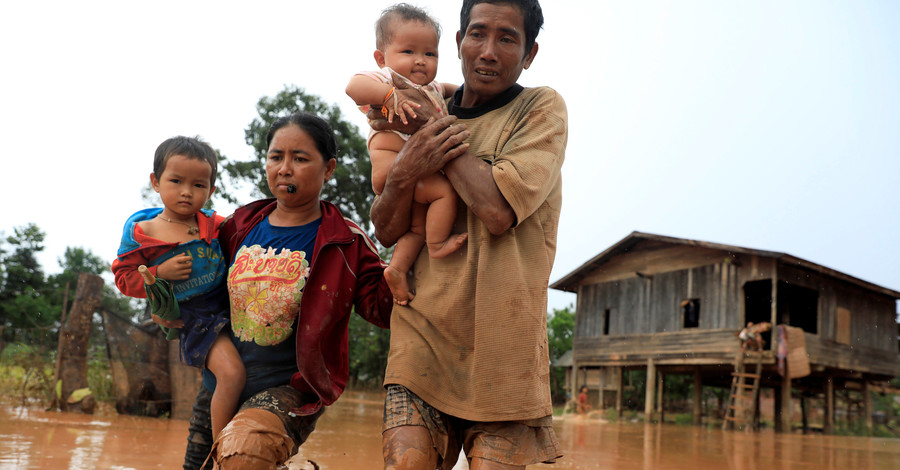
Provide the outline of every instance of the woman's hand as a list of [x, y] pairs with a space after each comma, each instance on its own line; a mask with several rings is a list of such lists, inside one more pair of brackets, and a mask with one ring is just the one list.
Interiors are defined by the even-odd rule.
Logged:
[[191, 256], [187, 253], [181, 253], [183, 254], [176, 255], [160, 264], [157, 268], [157, 277], [161, 279], [170, 280], [184, 280], [189, 278], [191, 272], [192, 262]]
[[162, 318], [155, 314], [151, 314], [151, 318], [153, 322], [159, 325], [163, 326], [167, 328], [180, 328], [184, 327], [184, 323], [182, 319], [172, 320], [166, 320]]

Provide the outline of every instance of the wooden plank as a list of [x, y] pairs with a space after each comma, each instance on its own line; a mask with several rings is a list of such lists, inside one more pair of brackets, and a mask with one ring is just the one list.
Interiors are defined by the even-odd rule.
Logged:
[[789, 365], [785, 362], [785, 375], [782, 379], [780, 390], [776, 394], [776, 418], [775, 429], [776, 433], [791, 433], [790, 423], [791, 417], [791, 380], [790, 376], [791, 372]]
[[879, 349], [859, 345], [853, 346], [843, 345], [835, 342], [823, 339], [817, 335], [805, 334], [806, 349], [809, 356], [809, 361], [812, 366], [820, 366], [847, 371], [851, 370], [863, 373], [891, 377], [900, 376], [900, 356], [895, 352], [890, 352]]
[[656, 383], [656, 367], [652, 358], [647, 361], [647, 369], [645, 385], [645, 416], [647, 421], [649, 422], [653, 420], [653, 408]]
[[834, 434], [835, 403], [834, 396], [834, 385], [833, 380], [830, 376], [826, 378], [825, 388], [825, 410], [823, 431], [825, 435], [830, 435]]
[[809, 361], [807, 354], [805, 339], [806, 335], [802, 329], [784, 325], [785, 330], [788, 352], [787, 360], [791, 374], [791, 378], [801, 378], [809, 375], [811, 371]]
[[632, 278], [636, 277], [636, 272], [649, 275], [686, 269], [720, 263], [725, 259], [727, 252], [720, 250], [695, 247], [662, 245], [657, 249], [643, 249], [621, 254], [611, 258], [594, 272], [588, 275], [578, 283], [582, 285], [599, 283]]
[[864, 420], [868, 435], [871, 436], [874, 428], [874, 424], [872, 416], [872, 412], [874, 411], [872, 398], [868, 381], [863, 381], [862, 386], [863, 384], [863, 406]]
[[579, 338], [574, 338], [576, 354], [592, 352], [601, 352], [606, 355], [615, 354], [633, 354], [674, 353], [693, 354], [707, 352], [737, 354], [740, 348], [740, 343], [732, 330], [691, 330], [650, 334], [610, 335], [605, 337]]
[[836, 309], [836, 322], [834, 336], [836, 342], [838, 343], [847, 345], [851, 344], [851, 312], [848, 308], [838, 307]]
[[702, 376], [700, 367], [694, 367], [694, 384], [692, 410], [692, 421], [694, 425], [698, 426], [702, 424]]
[[[616, 402], [615, 406], [617, 418], [620, 419], [622, 418], [624, 409], [623, 407], [624, 387], [624, 369], [621, 367], [617, 367], [617, 379]], [[573, 392], [573, 396], [575, 396]]]

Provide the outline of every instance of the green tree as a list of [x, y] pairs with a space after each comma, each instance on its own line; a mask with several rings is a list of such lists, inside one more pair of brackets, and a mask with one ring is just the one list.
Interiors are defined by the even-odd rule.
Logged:
[[258, 116], [245, 128], [245, 142], [254, 149], [254, 154], [249, 161], [234, 161], [223, 158], [222, 171], [227, 178], [220, 182], [215, 195], [226, 200], [236, 201], [232, 191], [246, 183], [252, 186], [254, 197], [271, 197], [265, 174], [265, 164], [267, 153], [266, 135], [271, 124], [278, 118], [299, 111], [304, 111], [316, 114], [329, 122], [334, 129], [338, 148], [337, 167], [332, 177], [323, 188], [322, 197], [338, 206], [344, 215], [357, 222], [363, 227], [369, 228], [369, 210], [374, 199], [371, 183], [371, 168], [365, 140], [358, 127], [345, 120], [337, 105], [328, 105], [318, 96], [307, 94], [303, 89], [293, 85], [289, 85], [272, 97], [264, 96], [257, 103]]
[[16, 296], [22, 294], [30, 287], [36, 288], [42, 285], [44, 280], [44, 274], [36, 258], [37, 254], [44, 250], [43, 242], [46, 235], [35, 224], [31, 223], [25, 226], [13, 228], [13, 235], [7, 237], [5, 241], [12, 248], [12, 252], [4, 258], [5, 272], [3, 291], [5, 295]]
[[109, 268], [109, 264], [98, 256], [83, 248], [79, 247], [67, 247], [62, 257], [57, 257], [57, 262], [63, 271], [58, 274], [50, 276], [49, 281], [55, 286], [63, 285], [68, 281], [73, 289], [79, 273], [86, 273], [100, 275], [106, 272]]
[[[80, 247], [67, 247], [62, 257], [57, 259], [62, 272], [48, 277], [47, 283], [52, 290], [53, 294], [52, 300], [57, 304], [71, 306], [79, 274], [84, 273], [99, 275], [109, 272], [111, 264], [90, 251]], [[101, 307], [135, 320], [142, 314], [143, 310], [136, 305], [144, 301], [135, 301], [121, 293], [116, 289], [105, 283], [103, 287]]]
[[0, 326], [2, 326], [4, 340], [15, 340], [22, 329], [49, 328], [59, 316], [61, 309], [58, 305], [53, 305], [47, 294], [43, 270], [37, 260], [37, 255], [45, 249], [43, 243], [45, 235], [34, 223], [12, 229], [14, 234], [6, 237], [5, 243], [10, 247], [2, 249], [2, 264], [4, 268], [3, 276], [0, 280]]
[[[573, 336], [574, 330], [574, 320], [575, 314], [570, 310], [574, 307], [571, 305], [561, 310], [554, 309], [548, 316], [548, 339], [550, 359], [552, 362], [559, 359], [563, 354], [572, 349]], [[565, 401], [566, 394], [565, 385], [565, 370], [561, 367], [551, 367], [551, 395], [555, 402]]]
[[[86, 273], [99, 275], [109, 271], [109, 263], [85, 249], [68, 247], [58, 262], [63, 271], [46, 277], [36, 257], [44, 250], [45, 233], [34, 223], [12, 229], [14, 233], [0, 242], [0, 294], [0, 343], [17, 342], [34, 345], [54, 346], [64, 306], [71, 306], [79, 273]], [[103, 297], [103, 307], [135, 318], [140, 313], [132, 301], [109, 286], [104, 286]]]

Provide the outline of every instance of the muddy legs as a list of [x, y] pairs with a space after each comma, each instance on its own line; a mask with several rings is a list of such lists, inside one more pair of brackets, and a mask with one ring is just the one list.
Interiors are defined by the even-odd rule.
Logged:
[[384, 470], [432, 470], [437, 468], [438, 454], [432, 442], [431, 437], [426, 427], [421, 426], [400, 426], [385, 431], [383, 435]]

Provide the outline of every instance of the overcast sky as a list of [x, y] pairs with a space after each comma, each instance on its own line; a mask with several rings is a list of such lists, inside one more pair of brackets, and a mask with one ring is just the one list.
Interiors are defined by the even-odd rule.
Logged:
[[[538, 38], [539, 54], [519, 83], [551, 86], [566, 98], [569, 114], [569, 142], [563, 169], [564, 199], [553, 282], [636, 230], [787, 253], [895, 290], [900, 290], [900, 52], [900, 1], [650, 1], [544, 0], [545, 26]], [[365, 121], [342, 90], [353, 72], [375, 68], [373, 22], [390, 1], [268, 2], [180, 1], [144, 2], [4, 2], [0, 7], [0, 202], [0, 229], [8, 236], [13, 228], [34, 222], [47, 234], [43, 265], [48, 273], [60, 271], [56, 261], [68, 246], [83, 247], [109, 261], [114, 258], [125, 218], [145, 205], [139, 192], [147, 183], [155, 146], [172, 135], [200, 135], [232, 160], [247, 160], [253, 152], [242, 140], [258, 99], [293, 83], [339, 106], [363, 129]], [[438, 79], [459, 84], [461, 77], [455, 46], [460, 0], [410, 2], [427, 8], [443, 25]], [[551, 291], [550, 309], [574, 303], [574, 295]], [[219, 203], [216, 210], [228, 215], [235, 207]]]

